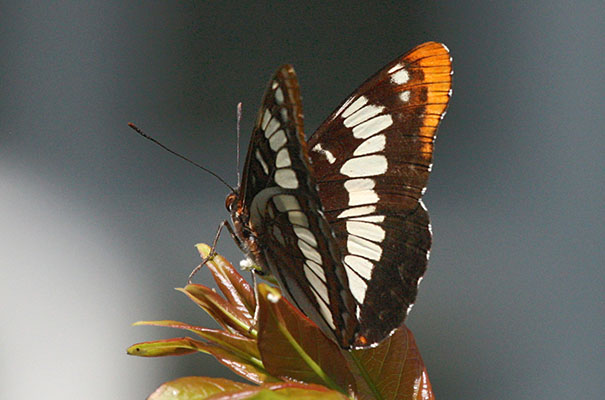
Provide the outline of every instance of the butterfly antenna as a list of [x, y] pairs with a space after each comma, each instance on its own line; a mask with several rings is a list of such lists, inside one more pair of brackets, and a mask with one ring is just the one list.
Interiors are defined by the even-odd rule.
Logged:
[[236, 155], [237, 159], [236, 163], [237, 167], [237, 178], [238, 188], [241, 184], [240, 179], [240, 125], [242, 113], [242, 102], [237, 103], [237, 134]]
[[233, 192], [235, 193], [235, 189], [230, 185], [227, 182], [214, 172], [189, 159], [186, 157], [169, 148], [152, 137], [146, 134], [138, 127], [132, 123], [128, 123], [128, 126], [138, 133], [138, 134], [154, 143], [170, 153], [182, 159], [195, 166], [212, 175], [216, 178]]

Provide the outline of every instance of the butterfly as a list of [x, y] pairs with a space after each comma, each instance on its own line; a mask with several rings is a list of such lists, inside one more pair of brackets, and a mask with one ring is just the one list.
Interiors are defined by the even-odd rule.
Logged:
[[436, 130], [445, 113], [451, 95], [452, 67], [448, 49], [442, 44], [428, 41], [386, 65], [351, 94], [321, 125], [307, 142], [303, 128], [303, 115], [299, 84], [293, 67], [285, 64], [277, 70], [266, 89], [251, 138], [240, 186], [225, 199], [233, 225], [230, 230], [239, 246], [262, 271], [275, 277], [286, 297], [345, 349], [375, 346], [401, 325], [415, 300], [419, 283], [426, 269], [431, 241], [431, 230], [428, 213], [422, 201], [431, 167]]

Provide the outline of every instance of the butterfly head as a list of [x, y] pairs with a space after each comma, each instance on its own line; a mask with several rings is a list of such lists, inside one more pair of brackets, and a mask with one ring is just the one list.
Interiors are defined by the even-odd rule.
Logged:
[[225, 206], [231, 217], [234, 226], [235, 234], [241, 243], [247, 244], [251, 235], [251, 231], [248, 226], [248, 222], [247, 213], [243, 211], [243, 207], [238, 200], [239, 195], [235, 190], [227, 195], [225, 202]]
[[233, 213], [237, 198], [238, 197], [236, 192], [232, 192], [227, 195], [225, 202], [225, 205], [228, 212], [231, 214]]

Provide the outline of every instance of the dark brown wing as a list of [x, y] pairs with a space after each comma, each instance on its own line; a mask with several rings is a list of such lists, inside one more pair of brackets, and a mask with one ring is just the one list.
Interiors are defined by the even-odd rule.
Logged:
[[286, 65], [280, 68], [271, 80], [263, 99], [248, 151], [237, 209], [248, 218], [241, 223], [252, 234], [251, 238], [242, 237], [248, 244], [257, 263], [277, 278], [286, 296], [308, 316], [327, 331], [333, 333], [341, 346], [351, 347], [358, 327], [355, 315], [356, 305], [350, 293], [340, 251], [331, 229], [323, 213], [304, 138], [302, 112], [298, 83], [293, 67]]
[[431, 42], [419, 46], [386, 66], [362, 85], [322, 124], [309, 141], [310, 154], [325, 215], [336, 236], [343, 258], [352, 294], [360, 306], [360, 340], [366, 339], [370, 343], [379, 342], [403, 322], [416, 297], [418, 284], [426, 268], [431, 240], [431, 235], [428, 214], [420, 199], [425, 189], [431, 167], [436, 130], [445, 112], [451, 93], [452, 72], [451, 59], [447, 48], [442, 44]]

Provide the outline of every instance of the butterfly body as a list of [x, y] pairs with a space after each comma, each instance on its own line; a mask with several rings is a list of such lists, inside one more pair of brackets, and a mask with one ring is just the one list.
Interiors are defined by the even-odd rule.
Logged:
[[373, 347], [401, 325], [416, 297], [418, 283], [426, 268], [431, 240], [428, 214], [421, 200], [431, 166], [436, 127], [445, 113], [451, 92], [451, 60], [445, 46], [429, 41], [390, 63], [358, 88], [343, 104], [332, 113], [307, 142], [304, 137], [302, 106], [297, 78], [292, 66], [281, 66], [271, 80], [264, 96], [247, 154], [241, 185], [226, 201], [237, 243], [257, 265], [276, 278], [286, 296], [325, 331], [331, 333], [342, 348]]

